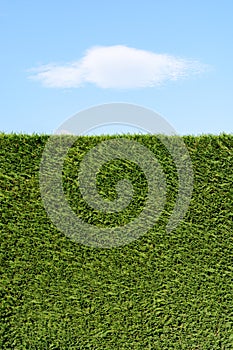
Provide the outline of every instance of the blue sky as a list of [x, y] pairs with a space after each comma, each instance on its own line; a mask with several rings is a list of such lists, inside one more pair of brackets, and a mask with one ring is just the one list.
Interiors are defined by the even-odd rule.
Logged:
[[218, 134], [222, 132], [233, 133], [233, 0], [218, 1], [152, 0], [137, 1], [72, 1], [51, 1], [0, 0], [0, 41], [1, 45], [0, 66], [1, 73], [0, 102], [0, 130], [5, 132], [44, 133], [50, 134], [69, 117], [84, 109], [104, 103], [117, 102], [125, 102], [139, 105], [152, 109], [163, 116], [181, 135], [191, 134], [195, 135], [207, 133]]

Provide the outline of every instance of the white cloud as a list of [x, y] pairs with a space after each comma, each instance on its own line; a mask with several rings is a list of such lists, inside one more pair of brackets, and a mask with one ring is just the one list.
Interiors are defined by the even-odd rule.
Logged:
[[66, 65], [50, 64], [31, 70], [34, 74], [30, 76], [31, 79], [38, 80], [46, 87], [59, 88], [77, 88], [82, 86], [86, 83], [91, 83], [101, 88], [115, 88], [122, 89], [146, 87], [152, 87], [163, 83], [169, 80], [175, 80], [205, 71], [206, 66], [196, 61], [179, 58], [165, 54], [158, 54], [148, 51], [141, 50], [120, 45], [106, 47], [100, 46], [90, 48], [80, 60]]

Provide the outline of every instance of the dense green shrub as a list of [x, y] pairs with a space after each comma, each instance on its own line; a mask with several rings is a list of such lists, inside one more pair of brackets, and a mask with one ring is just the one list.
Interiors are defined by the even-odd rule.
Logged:
[[[71, 241], [52, 224], [44, 208], [40, 194], [38, 171], [42, 153], [49, 135], [21, 135], [1, 133], [0, 137], [1, 231], [0, 251], [1, 269], [0, 299], [1, 303], [0, 349], [96, 349], [100, 350], [129, 349], [168, 349], [207, 350], [233, 349], [233, 239], [233, 136], [225, 134], [218, 135], [183, 136], [192, 161], [194, 173], [194, 185], [192, 199], [186, 216], [174, 231], [167, 233], [165, 228], [176, 199], [177, 189], [177, 178], [176, 169], [170, 156], [155, 136], [147, 135], [126, 136], [143, 144], [156, 154], [166, 174], [167, 188], [167, 202], [163, 212], [155, 227], [139, 239], [126, 246], [109, 249], [92, 248]], [[76, 184], [77, 166], [87, 150], [111, 136], [95, 137], [80, 137], [70, 150], [64, 165], [64, 191], [74, 211], [81, 208], [83, 218], [93, 224], [98, 225], [125, 224], [132, 216], [137, 215], [143, 205], [147, 189], [145, 178], [139, 168], [134, 164], [117, 160], [108, 165], [97, 178], [97, 184], [102, 195], [111, 199], [115, 196], [114, 183], [121, 178], [131, 178], [135, 191], [134, 201], [129, 210], [118, 215], [103, 215], [88, 207], [82, 200]]]

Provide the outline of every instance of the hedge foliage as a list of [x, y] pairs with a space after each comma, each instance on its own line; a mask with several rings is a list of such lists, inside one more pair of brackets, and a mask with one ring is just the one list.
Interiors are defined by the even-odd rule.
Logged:
[[[80, 244], [69, 239], [53, 225], [48, 216], [42, 202], [39, 183], [39, 168], [43, 150], [50, 135], [0, 134], [0, 140], [1, 230], [0, 253], [1, 265], [0, 302], [0, 349], [93, 349], [104, 350], [145, 349], [164, 350], [179, 349], [196, 350], [233, 349], [233, 154], [233, 135], [224, 134], [218, 135], [182, 136], [193, 163], [194, 179], [193, 195], [186, 216], [173, 232], [167, 233], [166, 224], [175, 204], [178, 186], [176, 168], [169, 153], [158, 140], [156, 135], [124, 135], [143, 144], [153, 152], [163, 167], [167, 184], [167, 201], [163, 212], [155, 226], [139, 239], [127, 245], [110, 249], [95, 248]], [[124, 177], [131, 180], [135, 193], [133, 202], [126, 210], [117, 214], [103, 214], [89, 207], [82, 199], [77, 182], [77, 169], [86, 152], [103, 140], [110, 139], [114, 136], [79, 137], [68, 153], [64, 166], [63, 179], [64, 192], [73, 210], [89, 223], [99, 226], [124, 225], [139, 213], [144, 204], [147, 191], [146, 179], [139, 167], [131, 162], [116, 160], [105, 165], [97, 178], [97, 185], [102, 196], [111, 200], [116, 198], [115, 183]]]

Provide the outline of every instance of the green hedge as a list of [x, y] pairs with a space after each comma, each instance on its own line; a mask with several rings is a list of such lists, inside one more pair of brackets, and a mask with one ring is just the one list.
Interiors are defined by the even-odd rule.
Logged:
[[[5, 134], [1, 132], [0, 137], [1, 231], [0, 251], [1, 267], [0, 298], [1, 302], [0, 349], [96, 349], [100, 350], [131, 349], [168, 349], [207, 350], [233, 349], [233, 205], [233, 135], [224, 134], [218, 135], [182, 136], [190, 155], [194, 172], [194, 185], [192, 199], [186, 216], [174, 231], [167, 233], [166, 224], [174, 207], [178, 187], [176, 169], [170, 154], [154, 135], [140, 135], [124, 136], [142, 143], [152, 151], [160, 162], [166, 175], [167, 187], [167, 201], [160, 219], [154, 227], [139, 239], [127, 245], [110, 249], [94, 248], [79, 244], [69, 239], [52, 224], [43, 206], [39, 185], [39, 169], [42, 153], [49, 136], [42, 135]], [[139, 213], [144, 203], [147, 190], [146, 178], [135, 163], [116, 160], [107, 165], [97, 177], [97, 184], [101, 194], [108, 199], [116, 199], [115, 182], [125, 177], [131, 179], [135, 192], [133, 204], [119, 214], [103, 214], [91, 209], [82, 199], [77, 184], [77, 167], [87, 151], [103, 140], [113, 138], [110, 136], [82, 137], [71, 148], [64, 164], [63, 183], [67, 198], [74, 211], [81, 212], [83, 219], [96, 226], [123, 225]]]

